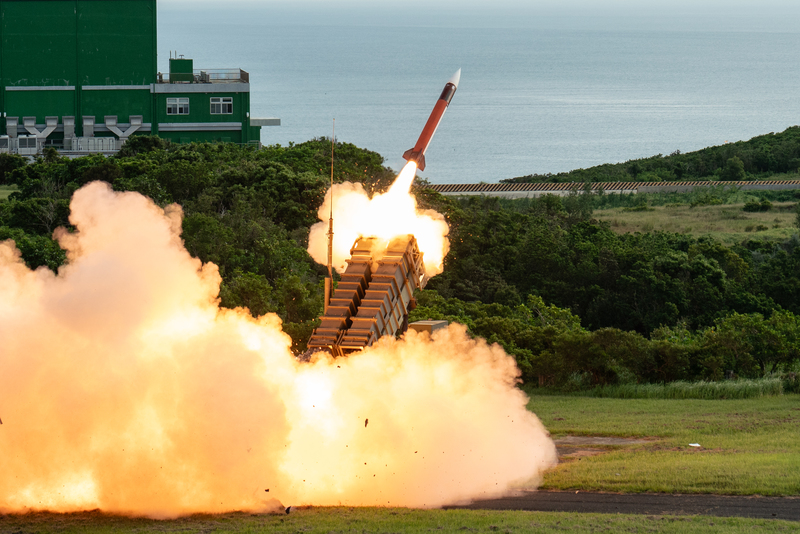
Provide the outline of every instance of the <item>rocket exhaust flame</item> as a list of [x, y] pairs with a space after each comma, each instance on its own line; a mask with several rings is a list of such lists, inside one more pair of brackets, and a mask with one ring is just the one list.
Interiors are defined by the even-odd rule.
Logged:
[[[330, 210], [331, 192], [333, 196], [333, 217], [336, 222], [337, 236], [333, 248], [333, 265], [339, 273], [344, 272], [351, 248], [356, 239], [363, 236], [376, 237], [385, 243], [398, 236], [412, 234], [416, 237], [423, 256], [426, 276], [431, 277], [442, 272], [444, 258], [449, 249], [448, 233], [449, 229], [443, 215], [431, 210], [418, 210], [415, 198], [409, 192], [416, 170], [416, 165], [413, 161], [406, 164], [389, 190], [383, 194], [377, 194], [370, 198], [361, 184], [347, 182], [333, 185], [318, 212], [321, 221], [325, 221]], [[320, 222], [312, 226], [309, 237], [309, 253], [316, 262], [323, 264], [327, 263], [327, 226], [325, 222]]]
[[[513, 386], [518, 372], [513, 360], [498, 347], [470, 338], [459, 324], [430, 336], [410, 331], [402, 340], [384, 339], [364, 351], [337, 361], [322, 353], [309, 363], [299, 363], [290, 352], [290, 341], [273, 313], [254, 320], [247, 311], [218, 308], [219, 275], [216, 266], [192, 258], [180, 242], [181, 209], [175, 205], [162, 209], [137, 193], [116, 193], [106, 184], [93, 182], [74, 194], [70, 219], [77, 232], [55, 232], [69, 259], [56, 275], [44, 268], [30, 271], [12, 241], [0, 242], [0, 407], [4, 423], [0, 428], [0, 512], [101, 510], [134, 515], [168, 517], [199, 512], [283, 510], [282, 504], [426, 506], [502, 494], [517, 481], [534, 479], [555, 462], [555, 447], [537, 418], [525, 409], [526, 396]], [[436, 228], [443, 240], [447, 225], [429, 213], [425, 228]], [[357, 186], [342, 186], [340, 193], [355, 194]]]
[[[377, 237], [378, 248], [395, 237], [407, 234], [414, 235], [424, 256], [426, 276], [431, 278], [442, 271], [442, 262], [449, 249], [449, 242], [445, 236], [450, 232], [442, 215], [432, 211], [417, 213], [415, 199], [408, 193], [418, 170], [424, 170], [426, 166], [424, 155], [439, 124], [457, 89], [461, 74], [461, 68], [447, 82], [428, 119], [414, 147], [402, 155], [408, 161], [387, 193], [383, 195], [377, 195], [371, 201], [361, 185], [347, 182], [336, 186], [332, 183], [328, 195], [318, 213], [320, 220], [324, 221], [324, 213], [330, 212], [331, 227], [333, 218], [346, 227], [335, 246], [334, 259], [337, 271], [341, 273], [345, 270], [350, 248], [357, 238], [364, 236]], [[318, 263], [326, 263], [322, 258], [321, 234], [324, 230], [321, 222], [311, 228], [308, 251]], [[330, 264], [332, 247], [328, 241], [328, 252], [327, 263]], [[327, 235], [331, 235], [332, 228]]]

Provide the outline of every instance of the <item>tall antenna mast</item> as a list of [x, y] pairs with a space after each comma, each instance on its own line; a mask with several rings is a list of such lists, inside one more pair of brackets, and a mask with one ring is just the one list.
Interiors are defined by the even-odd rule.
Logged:
[[330, 189], [331, 192], [329, 226], [328, 237], [328, 267], [329, 277], [333, 280], [332, 269], [332, 262], [333, 230], [333, 189], [334, 167], [335, 130], [335, 117], [333, 120], [333, 128], [331, 142], [331, 166]]
[[331, 156], [330, 197], [330, 210], [328, 235], [328, 260], [327, 264], [329, 276], [325, 280], [325, 293], [324, 308], [326, 312], [332, 295], [333, 283], [332, 265], [333, 229], [333, 186], [334, 164], [335, 132], [335, 117], [333, 120], [333, 127], [331, 141]]

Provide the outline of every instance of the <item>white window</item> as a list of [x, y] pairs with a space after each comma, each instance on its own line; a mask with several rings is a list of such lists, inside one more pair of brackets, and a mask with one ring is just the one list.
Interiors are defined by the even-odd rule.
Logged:
[[210, 110], [211, 114], [233, 114], [233, 106], [232, 97], [212, 97], [210, 100]]
[[167, 98], [167, 115], [189, 115], [189, 98]]

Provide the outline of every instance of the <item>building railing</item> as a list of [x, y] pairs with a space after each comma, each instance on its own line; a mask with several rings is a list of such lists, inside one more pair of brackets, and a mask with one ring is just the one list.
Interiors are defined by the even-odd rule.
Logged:
[[114, 153], [120, 149], [124, 141], [114, 137], [74, 137], [61, 140], [52, 140], [30, 136], [20, 136], [13, 138], [6, 136], [0, 136], [0, 153], [8, 153], [31, 156], [42, 154], [45, 148], [53, 148], [61, 152], [98, 153]]
[[[114, 137], [77, 137], [55, 140], [46, 139], [29, 136], [20, 136], [16, 138], [10, 138], [6, 136], [0, 136], [0, 154], [8, 153], [29, 156], [42, 155], [45, 148], [52, 148], [63, 154], [76, 156], [95, 153], [112, 154], [118, 152], [122, 147], [127, 139], [121, 139]], [[260, 149], [262, 145], [260, 141], [252, 141], [245, 143], [238, 143], [226, 141], [223, 143]]]
[[157, 83], [249, 83], [249, 73], [241, 69], [236, 68], [232, 69], [193, 69], [193, 79], [191, 82], [183, 81], [170, 82], [170, 74], [158, 73], [157, 79]]

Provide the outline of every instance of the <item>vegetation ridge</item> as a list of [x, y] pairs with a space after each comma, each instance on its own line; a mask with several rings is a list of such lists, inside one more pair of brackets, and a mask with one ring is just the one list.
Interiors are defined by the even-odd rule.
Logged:
[[[659, 231], [621, 234], [595, 216], [595, 210], [615, 202], [630, 202], [626, 195], [571, 195], [514, 201], [479, 197], [455, 199], [438, 194], [419, 183], [413, 189], [420, 207], [443, 213], [450, 227], [450, 250], [441, 275], [434, 277], [421, 295], [413, 319], [442, 318], [466, 323], [472, 334], [502, 345], [516, 359], [525, 383], [569, 391], [624, 384], [762, 377], [776, 372], [786, 380], [800, 371], [800, 237], [764, 241], [753, 236], [729, 245], [714, 238]], [[155, 137], [132, 137], [116, 157], [96, 155], [67, 160], [51, 149], [30, 163], [16, 155], [0, 154], [0, 185], [9, 195], [0, 201], [0, 240], [13, 239], [28, 266], [58, 269], [67, 259], [51, 236], [57, 226], [73, 230], [68, 220], [71, 193], [92, 180], [105, 180], [117, 191], [138, 191], [163, 206], [176, 201], [184, 208], [183, 239], [188, 252], [203, 261], [216, 263], [221, 275], [220, 302], [225, 307], [247, 307], [254, 316], [274, 311], [280, 316], [297, 352], [302, 351], [322, 309], [324, 267], [315, 263], [306, 252], [308, 235], [330, 180], [330, 141], [319, 139], [291, 146], [245, 147], [224, 143], [174, 144]], [[333, 180], [359, 182], [371, 193], [385, 190], [396, 176], [378, 154], [346, 143], [337, 143]], [[688, 195], [699, 206], [728, 194], [715, 189]], [[655, 204], [669, 196], [640, 197]], [[752, 200], [759, 211], [769, 200]]]
[[793, 126], [780, 133], [771, 133], [755, 137], [747, 141], [741, 141], [705, 148], [697, 151], [682, 153], [678, 150], [667, 156], [659, 154], [651, 157], [632, 160], [615, 164], [604, 164], [588, 168], [559, 173], [535, 174], [500, 180], [505, 183], [615, 182], [710, 181], [730, 181], [778, 179], [785, 180], [797, 179], [798, 168], [800, 164], [800, 126]]

